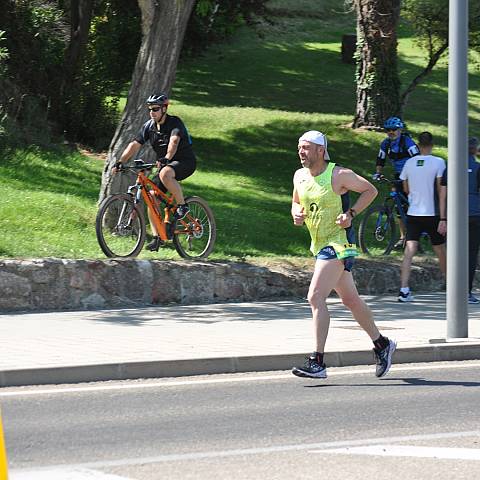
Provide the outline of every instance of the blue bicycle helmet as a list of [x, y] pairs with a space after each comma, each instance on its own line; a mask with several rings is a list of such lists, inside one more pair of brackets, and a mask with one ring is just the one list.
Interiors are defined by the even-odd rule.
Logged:
[[404, 122], [398, 117], [392, 116], [387, 119], [384, 123], [384, 128], [387, 129], [395, 129], [404, 128], [405, 126]]
[[158, 94], [153, 94], [148, 97], [146, 101], [147, 105], [154, 105], [152, 104], [159, 105], [168, 105], [169, 101], [167, 95], [163, 94], [164, 93], [160, 93]]

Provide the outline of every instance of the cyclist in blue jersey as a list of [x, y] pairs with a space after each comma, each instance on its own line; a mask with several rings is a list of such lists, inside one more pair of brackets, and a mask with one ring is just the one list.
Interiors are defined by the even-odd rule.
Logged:
[[[373, 176], [373, 180], [380, 180], [387, 156], [392, 163], [395, 171], [395, 180], [397, 180], [396, 189], [404, 194], [402, 183], [399, 179], [400, 175], [405, 164], [408, 159], [420, 153], [418, 147], [409, 134], [404, 131], [405, 125], [403, 121], [398, 117], [392, 116], [387, 119], [384, 123], [384, 128], [387, 134], [387, 138], [382, 141], [376, 161], [376, 172]], [[406, 230], [406, 228], [401, 219], [399, 219], [401, 237], [399, 241], [396, 245], [396, 248], [403, 247]]]

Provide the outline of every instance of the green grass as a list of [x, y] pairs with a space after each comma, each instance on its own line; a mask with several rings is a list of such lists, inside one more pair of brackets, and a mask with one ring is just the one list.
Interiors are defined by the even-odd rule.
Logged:
[[6, 152], [0, 165], [0, 188], [2, 192], [2, 200], [0, 204], [0, 215], [3, 227], [0, 239], [0, 255], [4, 257], [39, 257], [56, 256], [74, 258], [80, 258], [91, 255], [94, 251], [93, 247], [94, 223], [96, 212], [96, 202], [100, 185], [101, 163], [90, 159], [78, 153], [62, 148], [43, 150], [32, 147], [28, 149]]
[[[307, 0], [296, 1], [277, 0], [270, 3], [276, 16], [274, 25], [262, 24], [256, 34], [249, 29], [242, 30], [226, 44], [214, 47], [200, 57], [183, 62], [178, 69], [170, 112], [183, 118], [194, 139], [194, 148], [198, 157], [198, 171], [183, 183], [186, 195], [197, 194], [208, 200], [216, 215], [218, 235], [213, 259], [235, 259], [249, 257], [308, 256], [308, 234], [304, 228], [294, 228], [289, 214], [293, 173], [299, 166], [296, 150], [297, 138], [307, 129], [318, 129], [328, 134], [331, 159], [367, 176], [372, 172], [382, 133], [354, 131], [346, 127], [353, 117], [355, 102], [354, 66], [342, 63], [340, 57], [341, 34], [355, 31], [354, 14], [342, 12], [342, 2]], [[95, 237], [94, 222], [103, 161], [59, 147], [50, 150], [30, 149], [16, 151], [0, 161], [0, 185], [3, 195], [0, 211], [4, 229], [0, 241], [0, 257], [28, 257], [103, 258]], [[431, 130], [437, 140], [436, 153], [445, 158], [447, 153], [447, 66], [444, 58], [432, 75], [411, 95], [405, 118], [414, 137], [423, 130]], [[419, 71], [425, 60], [403, 26], [400, 44], [400, 71], [403, 84]], [[472, 67], [470, 75], [470, 130], [480, 134], [480, 74]], [[174, 249], [166, 248], [157, 254], [142, 253], [141, 258], [179, 258]]]

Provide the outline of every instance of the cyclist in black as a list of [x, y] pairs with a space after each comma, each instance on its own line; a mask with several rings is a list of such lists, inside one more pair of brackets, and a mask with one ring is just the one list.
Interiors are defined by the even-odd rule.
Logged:
[[[396, 189], [404, 194], [402, 183], [399, 179], [403, 167], [408, 159], [420, 153], [418, 147], [408, 133], [404, 132], [405, 126], [404, 122], [398, 117], [391, 116], [384, 123], [384, 128], [387, 134], [387, 138], [382, 141], [376, 162], [376, 173], [371, 177], [375, 180], [380, 180], [387, 156], [391, 161], [395, 171]], [[396, 248], [403, 247], [406, 230], [406, 228], [401, 219], [399, 219], [401, 237], [399, 241], [396, 245]]]
[[[196, 158], [192, 148], [192, 141], [187, 129], [179, 117], [168, 115], [167, 111], [169, 103], [168, 98], [164, 93], [150, 95], [146, 101], [150, 116], [150, 119], [144, 124], [139, 132], [126, 148], [115, 166], [117, 168], [135, 155], [145, 143], [149, 142], [157, 155], [157, 166], [160, 170], [154, 181], [163, 192], [170, 191], [173, 195], [178, 205], [175, 215], [175, 219], [181, 219], [189, 212], [188, 206], [185, 202], [183, 192], [179, 182], [193, 174], [196, 168]], [[145, 247], [151, 251], [156, 251], [163, 243], [155, 229], [154, 224], [150, 219], [151, 228], [154, 236], [153, 241]]]

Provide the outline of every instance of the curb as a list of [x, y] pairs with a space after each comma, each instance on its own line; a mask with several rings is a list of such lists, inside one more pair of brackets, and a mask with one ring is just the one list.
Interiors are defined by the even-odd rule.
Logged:
[[[241, 373], [264, 371], [290, 370], [293, 365], [303, 363], [306, 354], [290, 354], [208, 358], [177, 360], [119, 363], [21, 369], [0, 371], [0, 387], [43, 385], [126, 380], [218, 374]], [[476, 343], [453, 343], [404, 348], [395, 350], [395, 364], [449, 361], [480, 360], [480, 342]], [[328, 366], [341, 367], [373, 364], [372, 350], [357, 351], [329, 352], [325, 354], [325, 360]]]

